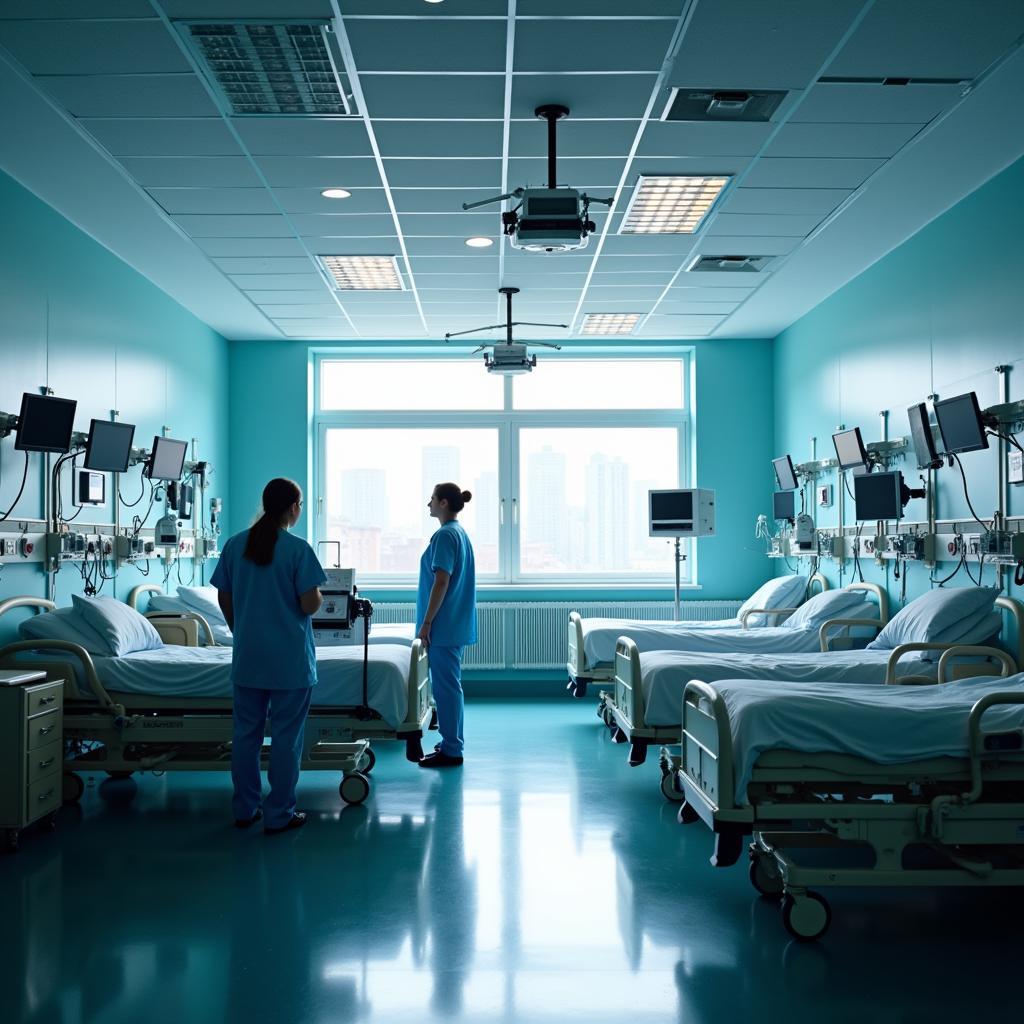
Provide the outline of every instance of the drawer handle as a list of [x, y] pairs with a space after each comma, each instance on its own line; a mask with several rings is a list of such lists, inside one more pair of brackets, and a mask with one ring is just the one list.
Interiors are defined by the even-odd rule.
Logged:
[[47, 735], [54, 730], [56, 724], [51, 724], [50, 726], [44, 727], [40, 727], [39, 732], [40, 736]]
[[39, 705], [42, 706], [48, 705], [54, 703], [56, 699], [55, 695], [48, 695], [50, 696], [43, 697], [39, 699]]
[[54, 763], [56, 759], [55, 757], [51, 757], [51, 758], [45, 761], [40, 761], [38, 764], [38, 768], [41, 770], [46, 768], [50, 766]]
[[44, 802], [50, 799], [53, 795], [55, 791], [53, 787], [44, 794], [40, 794], [38, 797], [38, 802]]

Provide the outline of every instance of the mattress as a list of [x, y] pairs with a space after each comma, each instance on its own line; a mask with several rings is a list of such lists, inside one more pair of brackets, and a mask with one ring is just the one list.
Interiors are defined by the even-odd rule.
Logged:
[[[110, 692], [143, 694], [153, 697], [230, 698], [232, 694], [230, 675], [232, 654], [231, 649], [216, 647], [188, 647], [168, 645], [160, 649], [137, 652], [117, 658], [93, 657], [99, 679]], [[407, 683], [410, 666], [410, 648], [399, 645], [378, 644], [370, 651], [368, 663], [368, 703], [392, 729], [403, 721], [408, 709]], [[358, 706], [362, 700], [362, 649], [351, 647], [317, 649], [318, 684], [314, 687], [312, 705], [314, 709]], [[45, 660], [56, 660], [56, 652], [46, 652]], [[78, 664], [71, 655], [59, 659]], [[76, 669], [76, 676], [82, 681], [80, 669]]]
[[[709, 682], [735, 678], [797, 682], [828, 682], [876, 685], [884, 683], [887, 663], [891, 652], [861, 650], [803, 654], [704, 654], [693, 652], [654, 651], [640, 655], [642, 691], [645, 703], [645, 721], [648, 726], [679, 727], [681, 720], [682, 698], [686, 683], [693, 679]], [[910, 653], [897, 664], [897, 676], [918, 675], [937, 678], [937, 664]]]
[[[1024, 691], [1024, 673], [1004, 679], [972, 678], [940, 686], [871, 686], [818, 682], [795, 686], [768, 679], [721, 680], [713, 684], [728, 709], [735, 761], [735, 798], [738, 805], [747, 803], [747, 790], [757, 758], [764, 750], [783, 749], [810, 754], [832, 753], [857, 756], [881, 765], [895, 765], [933, 758], [969, 756], [967, 722], [971, 706], [987, 692]], [[983, 717], [985, 731], [1024, 729], [1024, 704], [990, 708]]]
[[644, 621], [603, 618], [582, 619], [585, 660], [592, 667], [613, 662], [616, 641], [621, 635], [629, 636], [643, 650], [671, 649], [672, 637], [681, 632], [697, 633], [727, 629], [736, 630], [741, 628], [739, 618], [733, 618], [701, 622], [693, 620]]

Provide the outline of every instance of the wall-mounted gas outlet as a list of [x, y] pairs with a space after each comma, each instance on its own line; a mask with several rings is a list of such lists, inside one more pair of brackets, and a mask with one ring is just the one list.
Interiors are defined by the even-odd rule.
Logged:
[[833, 502], [833, 488], [831, 484], [826, 485], [817, 486], [817, 503], [819, 507], [827, 508], [832, 506]]

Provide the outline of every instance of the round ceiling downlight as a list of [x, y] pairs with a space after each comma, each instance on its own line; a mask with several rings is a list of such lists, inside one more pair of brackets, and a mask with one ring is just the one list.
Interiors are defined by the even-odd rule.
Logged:
[[351, 193], [343, 188], [326, 188], [321, 191], [322, 196], [329, 199], [346, 199], [351, 197]]
[[470, 247], [477, 248], [485, 248], [493, 245], [493, 239], [482, 236], [475, 236], [466, 239], [465, 244]]

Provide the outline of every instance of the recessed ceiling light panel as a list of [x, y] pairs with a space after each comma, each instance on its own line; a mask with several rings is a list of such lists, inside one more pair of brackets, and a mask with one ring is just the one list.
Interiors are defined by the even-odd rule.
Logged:
[[633, 333], [639, 321], [641, 314], [637, 313], [591, 313], [586, 315], [580, 330], [580, 334], [587, 335], [627, 335]]
[[333, 280], [336, 290], [404, 290], [404, 283], [398, 269], [396, 256], [370, 256], [322, 255], [318, 258]]
[[640, 175], [619, 229], [619, 234], [694, 233], [717, 201], [729, 179], [728, 175], [706, 176], [654, 176]]

